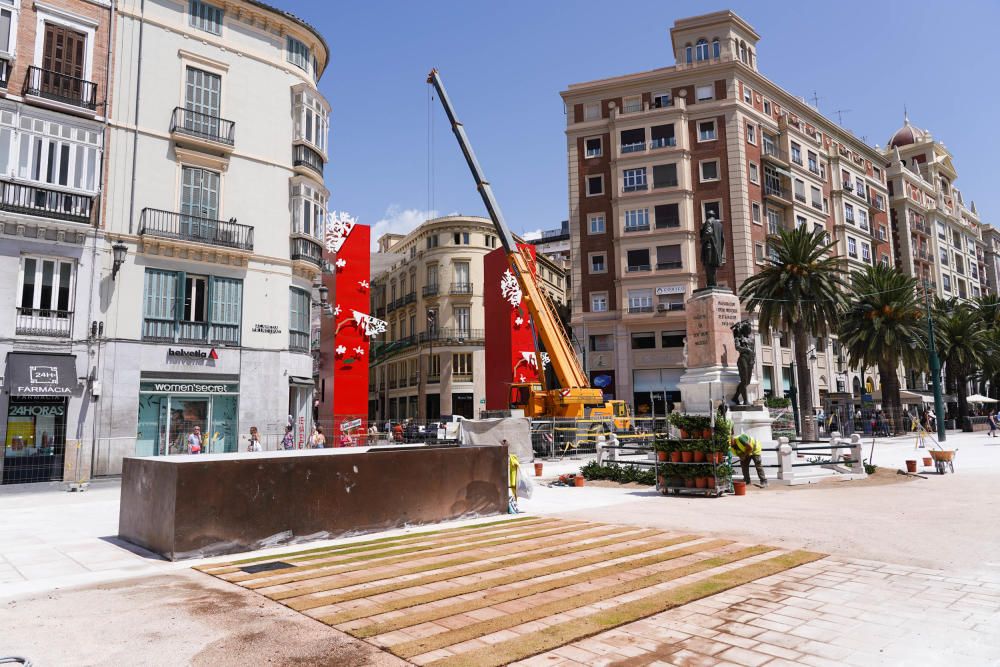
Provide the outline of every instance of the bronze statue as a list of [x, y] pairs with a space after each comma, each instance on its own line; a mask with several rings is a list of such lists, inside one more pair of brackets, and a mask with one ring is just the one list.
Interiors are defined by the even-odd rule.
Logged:
[[740, 382], [731, 400], [738, 405], [749, 405], [747, 389], [750, 383], [755, 361], [755, 351], [751, 323], [747, 320], [742, 320], [731, 327], [734, 335], [735, 348], [738, 353], [737, 367], [740, 378]]
[[721, 222], [712, 213], [700, 228], [701, 251], [701, 258], [706, 274], [706, 287], [713, 287], [717, 286], [716, 277], [717, 268], [723, 263], [725, 253], [725, 241]]

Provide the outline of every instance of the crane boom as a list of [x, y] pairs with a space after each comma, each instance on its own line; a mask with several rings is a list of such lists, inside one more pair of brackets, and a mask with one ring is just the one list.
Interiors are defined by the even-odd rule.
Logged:
[[466, 134], [462, 123], [458, 120], [439, 74], [436, 68], [431, 70], [427, 80], [436, 90], [463, 154], [475, 180], [478, 189], [505, 251], [512, 271], [522, 291], [523, 299], [535, 324], [536, 330], [549, 355], [555, 374], [562, 388], [572, 390], [586, 390], [578, 393], [578, 401], [582, 403], [600, 402], [601, 392], [590, 388], [589, 381], [565, 332], [554, 311], [542, 294], [530, 270], [528, 259], [519, 249], [513, 235], [508, 227], [488, 181], [486, 180]]

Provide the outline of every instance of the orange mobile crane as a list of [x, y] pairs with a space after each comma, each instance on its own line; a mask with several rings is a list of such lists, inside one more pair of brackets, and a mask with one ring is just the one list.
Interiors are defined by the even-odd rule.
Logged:
[[[528, 309], [535, 332], [547, 352], [560, 388], [547, 388], [540, 383], [513, 383], [510, 388], [509, 405], [510, 409], [522, 409], [526, 417], [564, 417], [590, 419], [598, 423], [601, 429], [621, 431], [632, 428], [631, 414], [626, 403], [620, 400], [605, 401], [601, 389], [591, 387], [574, 349], [555, 313], [553, 306], [537, 284], [529, 267], [530, 260], [518, 247], [472, 149], [462, 123], [458, 121], [436, 67], [428, 74], [427, 82], [435, 88], [507, 256], [508, 262], [522, 292], [522, 300]], [[536, 348], [536, 367], [542, 370], [541, 356]]]

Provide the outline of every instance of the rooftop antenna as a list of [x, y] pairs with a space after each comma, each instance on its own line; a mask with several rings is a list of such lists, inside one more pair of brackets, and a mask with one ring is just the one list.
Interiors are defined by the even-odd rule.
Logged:
[[815, 108], [818, 109], [818, 103], [821, 98], [818, 95], [816, 90], [813, 91], [812, 99], [812, 103]]
[[837, 115], [838, 119], [838, 124], [843, 126], [843, 115], [852, 111], [849, 109], [839, 109], [832, 112]]

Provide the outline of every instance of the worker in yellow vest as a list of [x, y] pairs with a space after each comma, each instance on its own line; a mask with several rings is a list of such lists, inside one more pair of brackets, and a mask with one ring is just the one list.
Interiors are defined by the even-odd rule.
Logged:
[[768, 485], [767, 479], [763, 468], [761, 457], [762, 449], [760, 441], [744, 433], [731, 439], [731, 448], [734, 454], [739, 458], [744, 481], [748, 485], [750, 485], [750, 476], [749, 465], [752, 458], [760, 481], [758, 486], [765, 489]]

